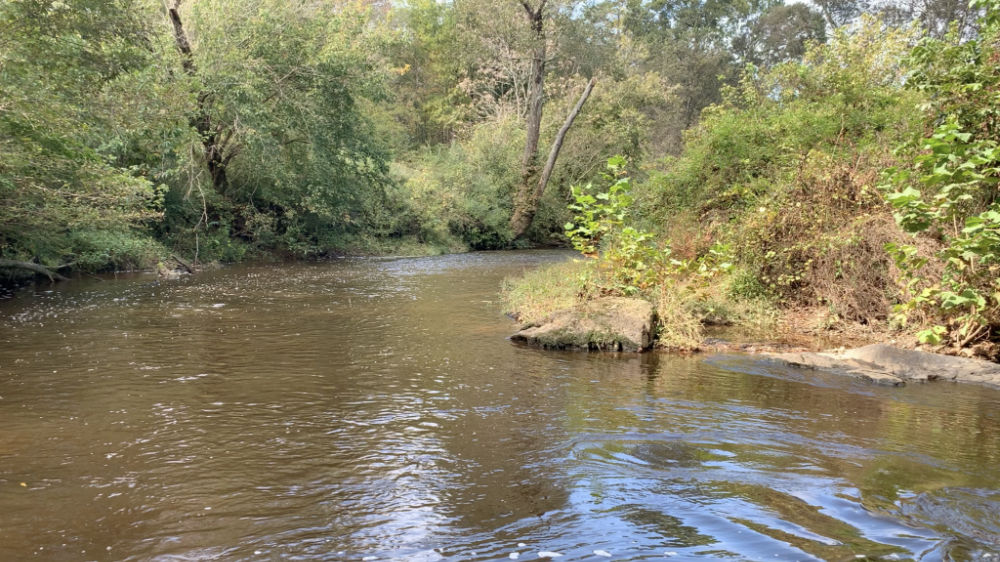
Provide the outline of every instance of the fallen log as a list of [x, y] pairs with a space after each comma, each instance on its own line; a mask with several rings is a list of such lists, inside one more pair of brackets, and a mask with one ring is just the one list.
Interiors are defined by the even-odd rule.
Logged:
[[18, 268], [30, 270], [38, 274], [47, 276], [51, 282], [60, 281], [68, 281], [68, 278], [53, 270], [58, 269], [66, 266], [59, 266], [53, 269], [47, 267], [37, 263], [4, 259], [0, 259], [0, 267]]

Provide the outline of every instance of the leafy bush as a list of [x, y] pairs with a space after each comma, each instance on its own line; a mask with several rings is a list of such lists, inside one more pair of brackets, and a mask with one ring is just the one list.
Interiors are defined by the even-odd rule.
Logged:
[[707, 109], [700, 124], [688, 132], [685, 150], [679, 157], [665, 160], [646, 182], [636, 184], [636, 202], [642, 225], [648, 225], [662, 238], [671, 240], [675, 260], [694, 264], [725, 245], [738, 278], [718, 277], [730, 298], [775, 299], [784, 305], [829, 307], [838, 317], [867, 323], [886, 318], [896, 292], [893, 264], [881, 247], [904, 237], [887, 219], [884, 201], [876, 188], [882, 170], [898, 161], [890, 148], [917, 132], [922, 124], [916, 106], [923, 94], [901, 88], [905, 74], [903, 61], [916, 35], [912, 29], [893, 30], [872, 19], [864, 19], [854, 30], [838, 30], [827, 44], [811, 46], [802, 60], [786, 63], [765, 72], [749, 66], [740, 84], [726, 91], [724, 104]]
[[405, 230], [415, 232], [421, 240], [432, 244], [445, 245], [463, 244], [474, 249], [494, 249], [506, 247], [512, 238], [509, 229], [512, 195], [519, 177], [519, 154], [518, 139], [523, 143], [523, 134], [514, 120], [476, 127], [469, 139], [442, 147], [427, 148], [415, 155], [412, 162], [398, 170], [403, 177], [402, 189], [395, 194], [402, 198], [408, 220]]
[[70, 245], [66, 251], [78, 269], [93, 272], [115, 270], [119, 271], [146, 268], [166, 257], [170, 253], [164, 246], [145, 235], [126, 231], [101, 230], [74, 231], [69, 237]]
[[923, 105], [929, 123], [935, 124], [931, 134], [902, 146], [900, 152], [912, 159], [913, 164], [890, 171], [884, 190], [900, 226], [910, 233], [939, 241], [939, 248], [932, 256], [919, 250], [917, 244], [892, 244], [888, 248], [905, 277], [908, 300], [897, 308], [897, 320], [904, 325], [915, 316], [930, 316], [934, 325], [918, 334], [924, 343], [950, 343], [960, 348], [980, 340], [996, 339], [1000, 321], [1000, 202], [997, 189], [1000, 182], [1000, 111], [995, 92], [1000, 86], [1000, 70], [996, 63], [1000, 55], [1000, 1], [978, 0], [974, 5], [986, 9], [981, 37], [963, 43], [955, 35], [942, 40], [926, 38], [913, 49], [909, 61], [914, 70], [908, 85], [929, 95], [935, 102]]
[[588, 256], [595, 257], [600, 246], [602, 238], [616, 230], [623, 223], [627, 211], [632, 202], [632, 198], [629, 193], [630, 183], [624, 169], [625, 161], [623, 157], [617, 156], [608, 160], [608, 173], [604, 178], [611, 184], [606, 191], [595, 192], [593, 184], [571, 187], [571, 195], [575, 201], [567, 206], [574, 214], [571, 221], [564, 225], [566, 235], [576, 250]]

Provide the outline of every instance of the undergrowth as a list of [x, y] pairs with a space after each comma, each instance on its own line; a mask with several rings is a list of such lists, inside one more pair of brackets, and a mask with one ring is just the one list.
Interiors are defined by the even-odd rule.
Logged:
[[[699, 125], [687, 133], [684, 152], [647, 171], [646, 180], [630, 186], [613, 161], [605, 190], [574, 189], [576, 220], [566, 228], [575, 246], [585, 251], [597, 248], [588, 295], [634, 295], [654, 302], [661, 318], [660, 345], [693, 349], [703, 340], [706, 325], [734, 325], [772, 339], [785, 310], [826, 309], [822, 329], [845, 323], [887, 326], [894, 305], [900, 301], [899, 269], [884, 247], [906, 240], [878, 187], [884, 169], [899, 162], [893, 148], [922, 130], [923, 120], [917, 108], [921, 93], [901, 88], [906, 70], [902, 63], [915, 37], [912, 29], [889, 29], [876, 20], [866, 19], [852, 32], [840, 31], [826, 44], [813, 46], [801, 61], [782, 64], [767, 72], [750, 67], [738, 87], [727, 90], [724, 103], [706, 110]], [[544, 301], [543, 273], [526, 285], [510, 284], [510, 291], [534, 291]]]

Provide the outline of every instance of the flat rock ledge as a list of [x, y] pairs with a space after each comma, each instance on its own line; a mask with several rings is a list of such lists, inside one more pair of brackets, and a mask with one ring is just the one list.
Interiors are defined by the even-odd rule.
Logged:
[[580, 350], [642, 352], [652, 347], [656, 328], [656, 315], [653, 306], [645, 300], [620, 297], [606, 297], [585, 302], [556, 312], [538, 324], [525, 327], [510, 338], [514, 341], [518, 341], [548, 349], [571, 349]]
[[982, 360], [940, 355], [916, 350], [906, 350], [883, 344], [877, 344], [849, 350], [825, 352], [800, 352], [768, 354], [772, 357], [792, 365], [854, 376], [880, 385], [901, 386], [909, 382], [925, 382], [937, 380], [975, 383], [1000, 388], [1000, 364]]

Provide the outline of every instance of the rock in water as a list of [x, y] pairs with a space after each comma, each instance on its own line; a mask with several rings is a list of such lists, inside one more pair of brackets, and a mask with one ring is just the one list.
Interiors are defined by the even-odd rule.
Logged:
[[638, 352], [649, 349], [653, 343], [656, 327], [656, 315], [652, 305], [645, 300], [622, 297], [606, 297], [585, 302], [556, 312], [537, 325], [526, 327], [512, 336], [512, 340], [519, 341], [549, 349], [573, 349]]
[[777, 354], [772, 356], [793, 365], [843, 373], [872, 381], [878, 384], [898, 386], [910, 382], [923, 382], [935, 380], [944, 380], [960, 382], [971, 382], [1000, 387], [1000, 365], [987, 361], [934, 354], [921, 351], [900, 349], [884, 344], [876, 344], [840, 352], [813, 353], [809, 352]]
[[170, 269], [162, 262], [157, 262], [157, 274], [160, 279], [174, 280], [181, 278], [182, 272], [174, 269]]

